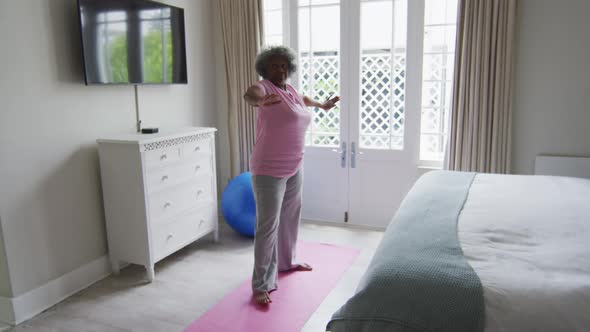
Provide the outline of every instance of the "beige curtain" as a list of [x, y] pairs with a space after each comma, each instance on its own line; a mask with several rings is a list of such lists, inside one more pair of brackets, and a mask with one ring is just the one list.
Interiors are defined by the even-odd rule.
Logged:
[[458, 14], [456, 51], [453, 100], [447, 166], [450, 170], [495, 173], [508, 173], [510, 169], [511, 139], [511, 104], [513, 85], [512, 79], [515, 25], [516, 0], [461, 0]]
[[228, 126], [230, 150], [231, 174], [235, 176], [249, 169], [249, 160], [255, 138], [255, 112], [251, 106], [244, 102], [243, 95], [249, 86], [259, 79], [254, 67], [255, 58], [263, 42], [263, 27], [262, 19], [263, 15], [262, 0], [214, 0], [219, 9], [222, 31], [224, 54], [224, 60], [226, 72], [226, 84], [228, 95]]

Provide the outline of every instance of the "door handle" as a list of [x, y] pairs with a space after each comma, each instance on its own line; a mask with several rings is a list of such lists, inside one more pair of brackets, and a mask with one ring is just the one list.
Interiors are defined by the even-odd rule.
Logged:
[[341, 166], [342, 168], [346, 168], [346, 143], [344, 142], [341, 143], [341, 148], [340, 150], [334, 149], [331, 150], [334, 152], [336, 152], [341, 154], [340, 158], [341, 162]]
[[347, 143], [343, 142], [341, 144], [341, 168], [346, 168], [346, 144]]
[[351, 142], [351, 168], [356, 168], [356, 146], [355, 142]]

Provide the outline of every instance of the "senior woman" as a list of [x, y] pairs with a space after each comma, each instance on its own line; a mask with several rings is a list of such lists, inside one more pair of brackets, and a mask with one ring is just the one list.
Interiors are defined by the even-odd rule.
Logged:
[[301, 213], [303, 173], [302, 168], [305, 132], [311, 121], [311, 113], [304, 107], [311, 106], [329, 110], [340, 100], [338, 96], [321, 103], [298, 93], [287, 81], [290, 75], [296, 71], [295, 54], [290, 48], [280, 46], [263, 49], [257, 56], [255, 66], [257, 72], [263, 79], [249, 87], [244, 96], [245, 101], [253, 106], [258, 107], [256, 125], [256, 140], [250, 162], [253, 189], [256, 203], [255, 259], [252, 283], [254, 301], [261, 305], [267, 305], [271, 302], [270, 293], [278, 288], [278, 272], [291, 270], [304, 271], [312, 271], [310, 264], [295, 262], [295, 249]]

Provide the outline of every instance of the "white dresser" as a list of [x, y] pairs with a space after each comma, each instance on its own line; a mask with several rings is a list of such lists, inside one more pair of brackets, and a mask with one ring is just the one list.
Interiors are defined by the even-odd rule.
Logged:
[[109, 252], [113, 273], [118, 274], [122, 262], [145, 265], [149, 281], [154, 280], [154, 264], [176, 251], [213, 231], [215, 242], [218, 236], [217, 191], [215, 156], [215, 128], [187, 128], [178, 131], [153, 134], [134, 134], [97, 139], [98, 145]]

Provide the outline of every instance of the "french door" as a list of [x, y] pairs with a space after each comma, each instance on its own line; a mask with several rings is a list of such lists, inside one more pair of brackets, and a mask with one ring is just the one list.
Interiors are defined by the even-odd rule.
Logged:
[[[424, 119], [424, 106], [434, 100], [430, 97], [422, 99], [424, 64], [425, 4], [432, 0], [343, 0], [283, 0], [281, 41], [297, 51], [299, 69], [291, 82], [300, 92], [317, 100], [325, 100], [332, 94], [341, 96], [341, 103], [332, 110], [313, 109], [313, 121], [307, 134], [304, 167], [303, 219], [378, 227], [386, 227], [406, 193], [419, 175], [420, 141], [425, 134], [420, 122]], [[444, 115], [438, 114], [440, 130], [437, 135], [444, 137]], [[434, 0], [439, 4], [450, 0]]]

